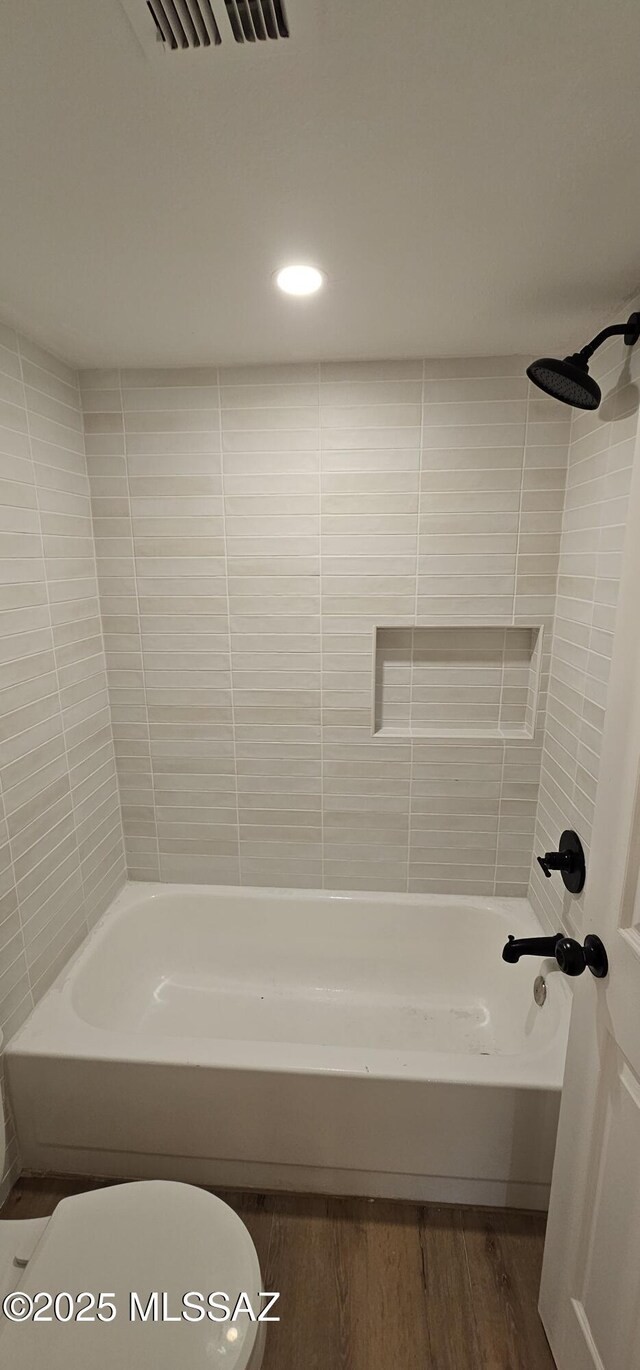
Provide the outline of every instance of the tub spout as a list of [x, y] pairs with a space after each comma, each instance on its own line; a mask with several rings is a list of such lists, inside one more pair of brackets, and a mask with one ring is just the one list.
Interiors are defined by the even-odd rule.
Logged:
[[510, 935], [502, 953], [503, 960], [510, 963], [517, 963], [522, 955], [533, 955], [554, 957], [561, 971], [572, 977], [581, 975], [587, 967], [595, 977], [601, 979], [608, 975], [608, 960], [605, 948], [599, 937], [590, 933], [585, 939], [583, 947], [575, 940], [560, 933], [552, 936], [517, 939]]
[[517, 963], [522, 955], [533, 955], [543, 957], [555, 957], [557, 943], [562, 940], [562, 934], [556, 934], [551, 936], [516, 939], [513, 935], [509, 935], [508, 942], [503, 948], [502, 959], [511, 964]]

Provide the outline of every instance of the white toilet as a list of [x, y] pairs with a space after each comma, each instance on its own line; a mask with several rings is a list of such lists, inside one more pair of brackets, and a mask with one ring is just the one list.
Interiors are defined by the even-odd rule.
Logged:
[[[232, 1311], [241, 1292], [257, 1318], [261, 1308], [261, 1272], [252, 1239], [239, 1217], [221, 1200], [194, 1186], [166, 1181], [145, 1181], [118, 1185], [61, 1200], [50, 1219], [0, 1220], [0, 1304], [11, 1291], [21, 1291], [33, 1298], [40, 1291], [73, 1295], [75, 1312], [81, 1292], [104, 1296], [102, 1310], [108, 1322], [97, 1319], [97, 1306], [88, 1309], [95, 1321], [12, 1321], [0, 1310], [0, 1365], [6, 1370], [86, 1370], [87, 1365], [102, 1370], [174, 1370], [177, 1365], [187, 1370], [218, 1365], [225, 1370], [259, 1370], [263, 1358], [266, 1327], [241, 1310], [234, 1321], [214, 1321], [206, 1315], [208, 1294], [225, 1292]], [[192, 1291], [203, 1295], [204, 1318], [196, 1322], [181, 1318], [183, 1295]], [[152, 1302], [148, 1321], [140, 1321], [139, 1307], [146, 1311], [150, 1295], [158, 1291], [156, 1322]], [[0, 1114], [0, 1175], [4, 1158], [4, 1120]], [[137, 1294], [136, 1317], [131, 1321], [131, 1292]], [[59, 1312], [66, 1318], [69, 1300], [59, 1300]], [[191, 1299], [190, 1316], [196, 1317], [199, 1300]], [[115, 1319], [110, 1314], [109, 1304], [115, 1305]]]

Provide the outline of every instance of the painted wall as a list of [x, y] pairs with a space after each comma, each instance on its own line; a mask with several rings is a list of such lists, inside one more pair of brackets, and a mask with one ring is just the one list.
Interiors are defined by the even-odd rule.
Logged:
[[[595, 414], [573, 411], [559, 569], [557, 605], [554, 628], [546, 726], [535, 837], [535, 852], [556, 849], [561, 831], [568, 827], [578, 831], [588, 858], [597, 785], [627, 513], [628, 496], [636, 441], [640, 395], [640, 351], [626, 349], [621, 339], [613, 339], [598, 354], [593, 369], [602, 388], [603, 402]], [[583, 898], [569, 895], [557, 876], [547, 880], [537, 865], [533, 869], [530, 894], [534, 906], [555, 931], [562, 926], [572, 933], [581, 931]]]
[[[76, 376], [65, 366], [8, 329], [0, 328], [0, 1027], [7, 1039], [20, 1025], [124, 881], [124, 855], [99, 610], [82, 419]], [[7, 1176], [16, 1172], [15, 1145], [10, 1137]]]
[[553, 622], [570, 414], [528, 387], [522, 357], [451, 361], [83, 373], [81, 381], [109, 686], [129, 869], [134, 878], [299, 886], [515, 894], [527, 892], [542, 745], [482, 738], [464, 743], [371, 737], [371, 633], [373, 624]]

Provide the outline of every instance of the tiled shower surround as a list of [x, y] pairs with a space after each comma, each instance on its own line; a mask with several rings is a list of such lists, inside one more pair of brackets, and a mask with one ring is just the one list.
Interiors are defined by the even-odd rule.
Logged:
[[[617, 339], [599, 354], [604, 403], [595, 416], [567, 410], [527, 386], [524, 358], [156, 371], [104, 371], [76, 373], [37, 347], [0, 326], [0, 1028], [10, 1037], [122, 884], [126, 866], [132, 878], [504, 895], [526, 894], [534, 854], [554, 845], [563, 826], [576, 826], [589, 850], [629, 488], [637, 430], [639, 352], [628, 355]], [[495, 640], [483, 628], [544, 628], [536, 739], [495, 737]], [[550, 926], [580, 931], [581, 905], [533, 867], [530, 897]], [[373, 736], [373, 628], [389, 658], [390, 729], [409, 736]], [[522, 717], [523, 685], [502, 675], [499, 702], [511, 726]], [[477, 680], [459, 674], [458, 643], [441, 629], [466, 626], [463, 657], [488, 654]], [[487, 736], [419, 737], [426, 720], [431, 732], [449, 721]], [[18, 1171], [9, 1118], [9, 1152], [3, 1190]], [[406, 632], [416, 625], [441, 630], [437, 636]]]
[[96, 569], [77, 377], [65, 366], [9, 330], [0, 333], [0, 536], [2, 549], [0, 565], [0, 779], [2, 847], [0, 1025], [9, 1033], [29, 1010], [111, 898], [124, 874], [122, 836], [96, 578]]
[[[0, 1027], [7, 1039], [20, 1025], [125, 879], [125, 864], [98, 601], [90, 506], [77, 376], [57, 360], [0, 325]], [[17, 1171], [15, 1144], [9, 1118], [6, 1187]]]
[[[604, 399], [597, 413], [574, 412], [571, 434], [544, 749], [535, 837], [536, 853], [555, 848], [561, 829], [572, 826], [580, 833], [588, 861], [599, 768], [628, 503], [638, 428], [640, 351], [627, 349], [618, 337], [599, 352], [597, 373]], [[530, 893], [533, 904], [555, 931], [562, 925], [572, 933], [581, 933], [584, 896], [571, 897], [558, 880], [547, 879], [534, 863]], [[621, 317], [640, 306], [638, 302], [621, 311]]]
[[[546, 625], [547, 654], [554, 607], [571, 413], [529, 388], [522, 357], [448, 361], [84, 372], [81, 384], [109, 688], [129, 871], [134, 878], [384, 890], [524, 894], [530, 873], [542, 741], [479, 738], [466, 741], [372, 737], [372, 627], [445, 623]], [[545, 655], [540, 702], [544, 708], [548, 663]], [[439, 687], [452, 699], [456, 685], [444, 679]]]

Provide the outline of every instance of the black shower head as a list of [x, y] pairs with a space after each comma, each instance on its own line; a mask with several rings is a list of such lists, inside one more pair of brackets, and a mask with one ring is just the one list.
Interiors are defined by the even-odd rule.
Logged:
[[587, 361], [582, 359], [579, 353], [561, 360], [553, 358], [541, 358], [531, 364], [527, 369], [527, 375], [542, 391], [566, 404], [588, 410], [598, 409], [601, 399], [601, 390], [597, 383], [589, 374]]
[[608, 338], [614, 335], [623, 335], [625, 344], [632, 347], [640, 338], [640, 313], [632, 313], [625, 324], [613, 325], [603, 330], [579, 352], [560, 360], [555, 358], [541, 358], [531, 363], [527, 370], [527, 374], [531, 381], [547, 394], [566, 404], [586, 410], [597, 410], [601, 400], [601, 389], [589, 373], [589, 361], [595, 350]]

